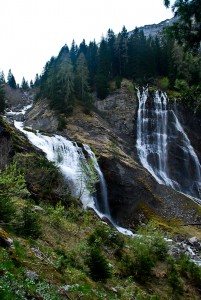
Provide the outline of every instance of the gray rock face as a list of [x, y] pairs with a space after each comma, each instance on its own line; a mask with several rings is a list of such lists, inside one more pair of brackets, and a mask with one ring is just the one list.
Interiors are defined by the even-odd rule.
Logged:
[[[164, 29], [169, 26], [173, 25], [173, 24], [179, 19], [175, 17], [171, 19], [167, 19], [157, 24], [153, 24], [147, 25], [140, 27], [138, 27], [138, 29], [143, 31], [146, 38], [150, 37], [154, 37], [160, 34], [163, 30]], [[134, 32], [132, 31], [130, 31], [129, 34], [130, 35]]]
[[98, 109], [103, 115], [104, 119], [107, 120], [113, 130], [124, 139], [134, 144], [135, 125], [134, 121], [137, 110], [138, 103], [136, 97], [134, 93], [129, 91], [129, 89], [133, 89], [132, 84], [124, 79], [121, 85], [121, 89], [116, 90], [116, 91], [109, 95], [106, 99], [102, 100], [97, 100], [95, 104]]
[[57, 129], [58, 125], [58, 121], [56, 115], [53, 111], [50, 111], [48, 107], [48, 103], [46, 101], [42, 101], [38, 103], [27, 113], [26, 118], [24, 125], [28, 127], [31, 127], [36, 130], [42, 130], [51, 132], [55, 132]]
[[113, 218], [121, 225], [127, 227], [134, 226], [141, 220], [158, 215], [167, 220], [175, 219], [192, 222], [199, 222], [201, 218], [198, 205], [188, 198], [172, 189], [163, 185], [158, 184], [151, 175], [138, 165], [133, 163], [129, 164], [118, 158], [112, 158], [101, 157], [99, 163], [106, 179], [108, 191], [108, 197]]
[[[108, 191], [108, 198], [111, 209], [111, 214], [117, 223], [128, 228], [136, 225], [141, 220], [148, 218], [153, 218], [155, 215], [167, 220], [174, 219], [192, 223], [196, 222], [200, 222], [201, 218], [198, 205], [183, 195], [165, 186], [158, 184], [150, 174], [134, 159], [136, 125], [135, 118], [138, 106], [135, 94], [131, 88], [131, 83], [123, 80], [121, 89], [115, 91], [103, 101], [97, 99], [96, 106], [99, 113], [84, 114], [81, 107], [77, 106], [72, 114], [66, 118], [66, 126], [62, 134], [75, 141], [89, 145], [99, 157], [99, 164], [104, 174], [106, 180]], [[48, 105], [45, 101], [36, 104], [34, 108], [27, 114], [26, 126], [31, 126], [35, 129], [43, 129], [52, 132], [57, 131], [57, 119], [55, 114], [48, 109]]]

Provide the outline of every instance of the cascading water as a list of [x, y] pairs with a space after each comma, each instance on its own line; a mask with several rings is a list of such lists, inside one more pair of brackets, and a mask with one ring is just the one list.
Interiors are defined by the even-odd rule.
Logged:
[[87, 152], [89, 156], [92, 160], [94, 165], [94, 167], [98, 175], [99, 183], [100, 187], [101, 199], [102, 199], [101, 203], [97, 203], [97, 209], [102, 213], [109, 219], [111, 219], [110, 209], [109, 206], [108, 202], [107, 189], [104, 177], [102, 172], [99, 166], [95, 155], [88, 145], [84, 144], [84, 148]]
[[139, 158], [142, 164], [160, 184], [164, 184], [173, 188], [178, 191], [186, 194], [192, 197], [197, 201], [201, 203], [201, 167], [197, 156], [184, 130], [175, 113], [168, 104], [168, 100], [165, 93], [160, 93], [156, 91], [152, 97], [149, 96], [148, 89], [144, 89], [141, 93], [138, 88], [137, 94], [139, 102], [137, 128], [137, 150]]
[[[47, 156], [48, 160], [55, 162], [60, 169], [62, 173], [67, 180], [72, 195], [78, 198], [82, 201], [84, 207], [92, 207], [101, 218], [106, 217], [116, 228], [120, 232], [124, 234], [132, 236], [133, 234], [131, 231], [121, 227], [116, 224], [113, 220], [110, 214], [110, 210], [108, 202], [107, 189], [104, 177], [102, 172], [99, 166], [96, 158], [94, 154], [88, 145], [83, 145], [84, 149], [92, 160], [93, 164], [98, 176], [101, 196], [101, 201], [98, 201], [97, 197], [91, 192], [87, 185], [88, 181], [88, 176], [83, 168], [83, 166], [91, 169], [84, 154], [81, 147], [78, 146], [77, 143], [68, 140], [62, 136], [57, 135], [51, 136], [43, 135], [38, 132], [36, 133], [29, 131], [23, 129], [23, 122], [19, 122], [15, 121], [14, 123], [15, 127], [21, 131], [27, 136], [31, 143], [42, 150]], [[29, 106], [23, 110], [24, 114], [30, 106]]]
[[62, 173], [67, 180], [71, 192], [74, 197], [80, 198], [82, 202], [84, 207], [90, 207], [95, 208], [93, 195], [91, 195], [87, 187], [87, 177], [82, 170], [82, 164], [86, 159], [81, 148], [74, 142], [72, 142], [63, 137], [58, 135], [52, 136], [48, 136], [23, 130], [23, 123], [15, 121], [15, 127], [22, 131], [27, 136], [31, 143], [45, 152], [47, 156], [48, 160], [55, 162], [60, 169]]

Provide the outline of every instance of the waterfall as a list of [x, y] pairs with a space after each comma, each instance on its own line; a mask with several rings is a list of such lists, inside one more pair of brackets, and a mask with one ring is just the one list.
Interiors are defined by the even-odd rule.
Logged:
[[110, 209], [109, 206], [108, 202], [107, 189], [104, 177], [102, 172], [99, 166], [95, 155], [88, 145], [84, 144], [83, 143], [84, 148], [87, 152], [92, 160], [94, 165], [94, 167], [98, 175], [99, 183], [102, 202], [99, 204], [97, 200], [97, 209], [102, 213], [108, 218], [111, 219]]
[[189, 139], [177, 117], [177, 115], [168, 103], [168, 99], [166, 94], [161, 92], [156, 91], [152, 97], [149, 96], [148, 89], [143, 89], [142, 93], [138, 88], [137, 93], [139, 104], [137, 126], [137, 153], [142, 164], [160, 184], [164, 184], [171, 187], [176, 190], [192, 197], [197, 201], [200, 202], [201, 194], [201, 167], [197, 156], [191, 144]]
[[56, 135], [52, 136], [48, 136], [43, 134], [27, 131], [23, 129], [23, 123], [15, 121], [15, 127], [22, 131], [26, 135], [33, 145], [34, 145], [43, 151], [46, 155], [48, 160], [53, 161], [59, 168], [64, 176], [67, 180], [70, 191], [73, 196], [79, 198], [82, 202], [84, 208], [89, 207], [95, 208], [94, 196], [90, 192], [87, 186], [87, 182], [88, 178], [83, 169], [82, 164], [87, 164], [82, 148], [77, 145], [77, 143], [68, 140], [62, 136]]
[[[14, 121], [15, 127], [24, 133], [28, 138], [31, 143], [43, 151], [46, 155], [48, 160], [53, 161], [58, 166], [61, 171], [63, 175], [67, 180], [70, 191], [73, 196], [79, 198], [82, 202], [84, 208], [89, 207], [93, 209], [99, 216], [101, 218], [106, 217], [115, 228], [120, 232], [126, 235], [133, 236], [133, 233], [129, 230], [118, 226], [111, 216], [108, 201], [107, 188], [103, 174], [99, 166], [95, 155], [88, 145], [84, 144], [83, 147], [87, 154], [92, 159], [93, 165], [97, 173], [99, 181], [98, 183], [100, 188], [100, 201], [98, 201], [98, 197], [88, 188], [88, 176], [83, 169], [83, 165], [90, 169], [90, 167], [84, 154], [82, 148], [78, 146], [76, 142], [69, 141], [64, 137], [59, 135], [49, 136], [36, 132], [36, 133], [29, 131], [23, 129], [23, 122]], [[29, 107], [29, 106], [23, 110], [24, 114]]]

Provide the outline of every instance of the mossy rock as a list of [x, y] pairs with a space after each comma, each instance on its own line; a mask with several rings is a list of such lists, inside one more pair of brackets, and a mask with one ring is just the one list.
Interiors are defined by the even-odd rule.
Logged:
[[5, 230], [0, 227], [0, 247], [5, 247], [3, 248], [7, 247], [11, 247], [13, 245], [13, 241], [9, 235]]

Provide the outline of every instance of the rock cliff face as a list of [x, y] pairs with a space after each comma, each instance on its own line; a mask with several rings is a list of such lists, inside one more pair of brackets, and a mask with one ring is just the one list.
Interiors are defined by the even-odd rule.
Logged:
[[[117, 90], [105, 100], [96, 102], [96, 111], [86, 114], [83, 112], [82, 107], [77, 106], [71, 116], [66, 117], [66, 126], [61, 134], [75, 141], [88, 144], [99, 158], [99, 163], [104, 174], [107, 184], [109, 201], [113, 218], [121, 225], [128, 227], [132, 227], [145, 218], [157, 218], [168, 221], [175, 220], [192, 223], [201, 221], [201, 216], [200, 207], [188, 198], [167, 187], [158, 184], [150, 174], [139, 164], [135, 154], [135, 140], [136, 124], [135, 120], [137, 105], [135, 93], [130, 93], [129, 82], [123, 81], [121, 90]], [[35, 128], [51, 132], [55, 132], [58, 123], [55, 113], [50, 111], [43, 101], [37, 104], [26, 116], [26, 126], [31, 126]]]
[[95, 104], [99, 111], [99, 112], [103, 114], [105, 120], [110, 124], [114, 131], [124, 139], [128, 141], [130, 144], [134, 145], [135, 128], [136, 122], [135, 124], [135, 119], [138, 105], [137, 101], [132, 85], [128, 80], [124, 80], [121, 85], [121, 89], [119, 89], [114, 92], [105, 99], [103, 100], [96, 100]]
[[58, 121], [55, 113], [52, 111], [48, 109], [48, 104], [46, 100], [42, 100], [44, 101], [37, 102], [28, 113], [26, 116], [24, 124], [25, 126], [29, 126], [37, 130], [41, 130], [41, 129], [48, 132], [55, 132], [57, 129], [58, 125]]
[[[157, 37], [155, 36], [160, 35], [163, 30], [164, 29], [169, 26], [174, 25], [172, 24], [178, 20], [178, 18], [177, 17], [173, 17], [175, 18], [165, 20], [157, 24], [153, 24], [147, 25], [140, 27], [137, 28], [141, 31], [143, 31], [146, 38], [153, 37]], [[129, 34], [131, 35], [133, 32], [134, 31], [130, 31]]]

